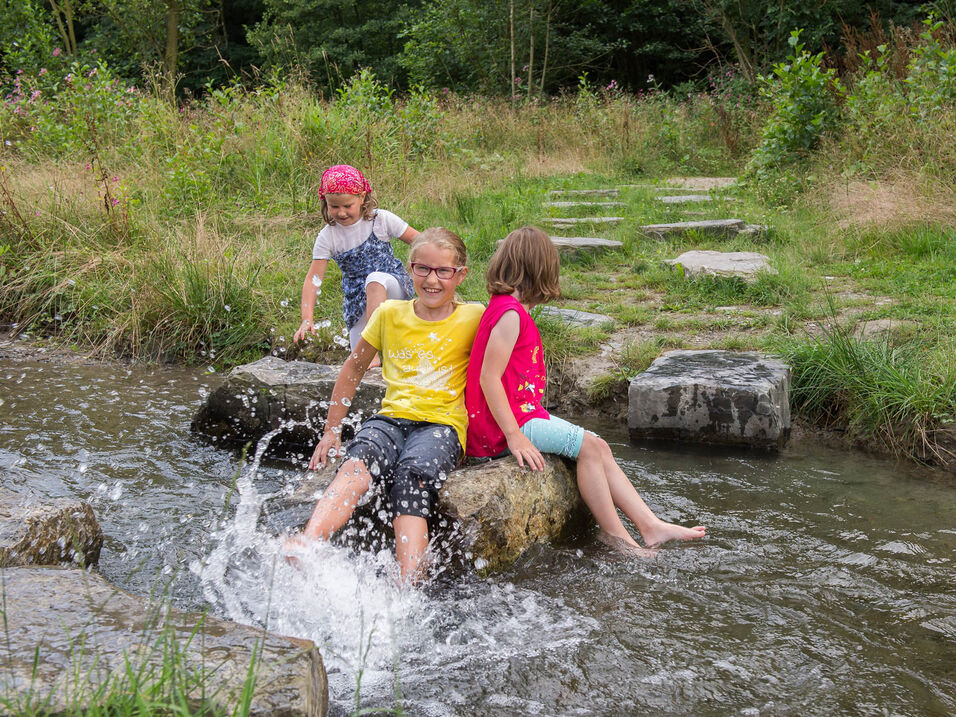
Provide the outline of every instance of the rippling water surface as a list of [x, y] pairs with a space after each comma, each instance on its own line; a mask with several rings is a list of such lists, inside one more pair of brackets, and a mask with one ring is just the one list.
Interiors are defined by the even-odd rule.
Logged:
[[220, 615], [320, 643], [329, 674], [334, 713], [400, 704], [411, 715], [840, 714], [953, 715], [956, 711], [956, 486], [868, 457], [800, 446], [779, 457], [629, 446], [623, 434], [603, 430], [625, 470], [652, 508], [667, 520], [709, 526], [705, 542], [666, 545], [655, 560], [624, 559], [586, 535], [574, 544], [533, 549], [508, 571], [486, 579], [450, 570], [420, 591], [399, 591], [393, 586], [390, 551], [360, 553], [338, 545], [320, 546], [307, 556], [301, 573], [276, 560], [278, 538], [258, 526], [261, 501], [299, 479], [301, 471], [284, 463], [244, 464], [237, 453], [198, 442], [189, 433], [190, 418], [218, 378], [183, 370], [88, 366], [6, 360], [0, 363], [0, 475], [3, 485], [18, 492], [90, 500], [107, 536], [99, 569], [113, 582], [135, 593], [168, 591], [180, 608], [209, 608]]

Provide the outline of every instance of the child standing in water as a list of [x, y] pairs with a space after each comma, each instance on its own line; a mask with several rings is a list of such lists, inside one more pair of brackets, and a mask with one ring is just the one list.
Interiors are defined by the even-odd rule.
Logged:
[[510, 232], [492, 258], [487, 273], [487, 287], [491, 298], [478, 328], [467, 373], [466, 402], [468, 413], [467, 453], [472, 456], [497, 456], [509, 450], [521, 465], [537, 470], [545, 468], [542, 453], [555, 453], [577, 460], [577, 484], [582, 497], [601, 527], [601, 540], [618, 549], [633, 554], [653, 554], [640, 546], [628, 532], [617, 513], [618, 508], [635, 524], [648, 548], [673, 539], [689, 540], [705, 536], [705, 526], [687, 528], [661, 520], [650, 510], [616, 462], [605, 440], [547, 412], [542, 405], [546, 377], [541, 336], [529, 312], [534, 306], [559, 296], [559, 256], [549, 236], [539, 228], [529, 226]]
[[381, 352], [386, 392], [379, 413], [367, 419], [345, 451], [344, 461], [316, 506], [303, 534], [287, 540], [287, 549], [303, 545], [307, 539], [327, 540], [349, 520], [358, 502], [374, 482], [383, 484], [393, 519], [396, 542], [396, 556], [403, 581], [415, 582], [423, 576], [422, 563], [429, 541], [427, 519], [447, 474], [456, 466], [463, 453], [467, 420], [464, 402], [465, 379], [469, 355], [483, 306], [458, 303], [455, 291], [467, 275], [465, 244], [457, 235], [443, 228], [430, 228], [413, 240], [408, 259], [417, 298], [413, 301], [385, 301], [372, 316], [341, 370], [333, 391], [324, 434], [315, 449], [308, 468], [324, 467], [340, 448], [342, 422], [358, 386], [376, 352]]
[[330, 259], [334, 260], [342, 272], [343, 317], [349, 332], [350, 349], [354, 350], [369, 317], [385, 299], [409, 299], [413, 294], [412, 283], [402, 264], [393, 254], [390, 240], [395, 237], [409, 244], [419, 232], [390, 211], [378, 209], [369, 182], [358, 169], [348, 165], [334, 165], [323, 173], [320, 185], [321, 211], [326, 224], [319, 233], [313, 248], [313, 260], [304, 281], [301, 299], [301, 323], [294, 335], [295, 342], [316, 331], [313, 319], [316, 299]]

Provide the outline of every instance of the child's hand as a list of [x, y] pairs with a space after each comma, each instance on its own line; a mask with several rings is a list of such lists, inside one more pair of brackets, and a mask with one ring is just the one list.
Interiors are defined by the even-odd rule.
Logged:
[[337, 455], [341, 445], [340, 435], [337, 431], [327, 430], [323, 435], [315, 449], [309, 464], [309, 470], [317, 470], [320, 466], [325, 467], [329, 460], [330, 450], [333, 458]]
[[316, 329], [312, 320], [308, 319], [303, 319], [298, 330], [295, 333], [293, 339], [294, 343], [297, 343], [305, 338], [310, 331], [314, 336], [316, 333]]
[[507, 438], [508, 448], [517, 461], [520, 467], [524, 467], [525, 463], [533, 470], [543, 470], [545, 466], [545, 462], [541, 453], [530, 441], [525, 435], [519, 432], [514, 435]]

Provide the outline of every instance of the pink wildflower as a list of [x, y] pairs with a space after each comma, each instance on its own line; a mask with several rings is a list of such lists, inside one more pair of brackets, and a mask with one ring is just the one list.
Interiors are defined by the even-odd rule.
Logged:
[[47, 74], [48, 70], [44, 67], [45, 68], [41, 68], [38, 73], [38, 76], [42, 76], [46, 74]]
[[59, 57], [62, 53], [62, 52], [61, 48], [57, 47], [55, 47], [52, 53], [54, 57]]

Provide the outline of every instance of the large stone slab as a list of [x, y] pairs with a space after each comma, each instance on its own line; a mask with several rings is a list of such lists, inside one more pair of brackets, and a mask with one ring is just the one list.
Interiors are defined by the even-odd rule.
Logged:
[[[10, 713], [27, 712], [26, 705], [43, 705], [43, 713], [80, 714], [103, 698], [99, 691], [145, 693], [167, 667], [180, 664], [180, 685], [193, 704], [202, 697], [225, 714], [238, 712], [252, 661], [257, 663], [248, 714], [321, 717], [328, 711], [328, 686], [321, 655], [311, 641], [279, 636], [203, 614], [183, 612], [127, 594], [94, 573], [78, 569], [19, 567], [3, 571], [5, 633], [3, 669], [0, 673], [0, 687]], [[129, 673], [138, 675], [138, 686], [130, 685]]]
[[[536, 544], [556, 541], [592, 527], [593, 519], [577, 490], [575, 463], [553, 455], [545, 455], [545, 469], [541, 471], [520, 468], [513, 457], [497, 459], [458, 469], [449, 475], [440, 493], [437, 508], [439, 515], [433, 522], [438, 542], [455, 544], [458, 554], [471, 554], [472, 565], [482, 572], [499, 570], [514, 562], [524, 551]], [[276, 532], [304, 527], [317, 500], [333, 478], [336, 468], [330, 465], [319, 471], [309, 472], [291, 495], [269, 501], [262, 509], [267, 528]], [[358, 508], [351, 522], [377, 525], [385, 531], [390, 527], [383, 522], [381, 504], [373, 499]]]
[[789, 399], [791, 368], [774, 357], [753, 353], [710, 350], [681, 350], [667, 352], [653, 362], [649, 368], [631, 381], [628, 393], [628, 428], [632, 439], [658, 439], [781, 449], [789, 438], [791, 423]]
[[768, 257], [760, 253], [752, 252], [723, 252], [708, 250], [696, 250], [683, 253], [675, 259], [663, 261], [664, 263], [679, 269], [688, 278], [706, 276], [738, 277], [747, 282], [755, 282], [761, 274], [778, 274], [777, 270], [770, 265]]
[[56, 565], [73, 563], [84, 567], [97, 563], [104, 538], [102, 530], [90, 505], [83, 501], [70, 499], [40, 499], [30, 494], [19, 494], [0, 487], [0, 567], [24, 565]]
[[[275, 431], [274, 445], [312, 448], [320, 437], [327, 413], [329, 397], [341, 367], [286, 360], [268, 356], [255, 362], [234, 368], [223, 384], [209, 394], [191, 423], [193, 431], [217, 441], [234, 444], [256, 441], [267, 433]], [[374, 369], [366, 373], [351, 403], [343, 434], [348, 438], [350, 425], [377, 411], [385, 394], [385, 385], [380, 370]]]
[[660, 238], [667, 236], [681, 235], [693, 232], [715, 236], [735, 236], [747, 226], [743, 219], [731, 219], [705, 220], [647, 225], [639, 227], [640, 231], [649, 236]]

